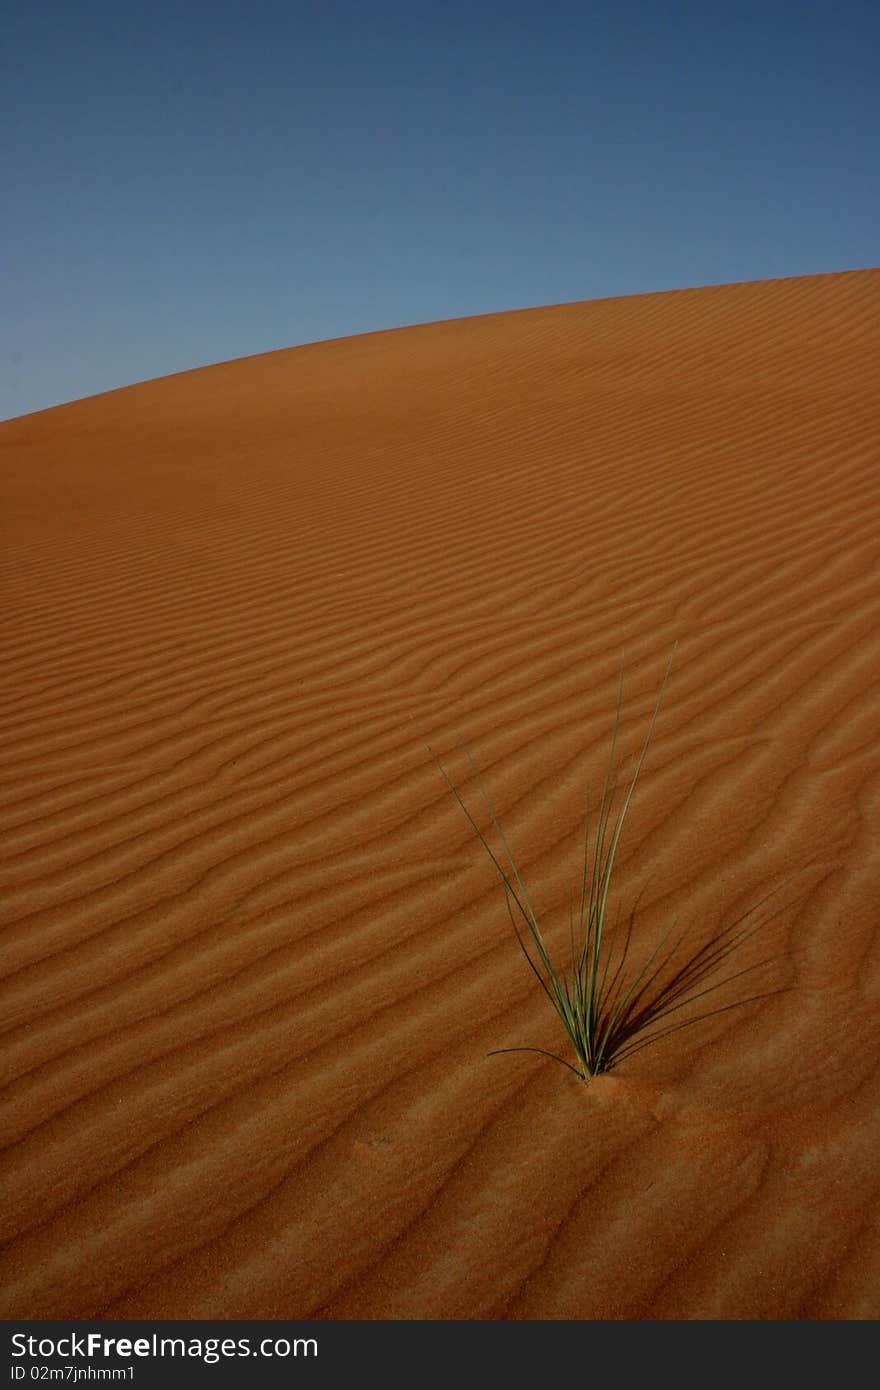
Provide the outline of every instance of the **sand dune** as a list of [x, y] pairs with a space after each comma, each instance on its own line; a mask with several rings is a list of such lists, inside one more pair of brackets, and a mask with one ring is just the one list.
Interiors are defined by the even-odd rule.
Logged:
[[[454, 321], [296, 348], [153, 381], [2, 424], [4, 662], [0, 687], [2, 1316], [8, 1317], [628, 1318], [874, 1318], [880, 1315], [880, 277], [878, 269], [583, 303]], [[674, 1034], [587, 1085], [538, 1053], [485, 1054], [515, 1044], [561, 1050], [560, 1026], [516, 949], [498, 880], [427, 751], [429, 742], [476, 808], [464, 750], [479, 764], [552, 941], [562, 942], [578, 865], [583, 795], [604, 773], [622, 657], [624, 750], [636, 750], [674, 643], [674, 668], [620, 852], [617, 886], [625, 906], [644, 888], [633, 951], [644, 952], [675, 913], [702, 939], [778, 887], [777, 911], [744, 950], [769, 995]], [[724, 1002], [756, 989], [744, 979]]]

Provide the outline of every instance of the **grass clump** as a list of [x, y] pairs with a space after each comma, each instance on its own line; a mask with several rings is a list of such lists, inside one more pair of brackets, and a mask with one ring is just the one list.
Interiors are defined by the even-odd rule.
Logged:
[[708, 1017], [768, 995], [756, 995], [681, 1018], [681, 1012], [768, 961], [718, 976], [726, 962], [765, 922], [750, 922], [754, 907], [690, 954], [675, 960], [688, 929], [674, 936], [679, 919], [675, 919], [637, 970], [629, 968], [630, 945], [639, 899], [622, 925], [619, 903], [612, 913], [609, 908], [615, 861], [626, 817], [650, 745], [671, 668], [669, 663], [633, 773], [622, 788], [616, 759], [623, 690], [622, 671], [608, 765], [593, 825], [589, 805], [585, 814], [582, 870], [577, 914], [570, 901], [568, 963], [564, 968], [553, 962], [529, 896], [490, 797], [470, 754], [467, 758], [501, 848], [496, 853], [432, 749], [437, 765], [500, 877], [513, 930], [526, 961], [559, 1018], [574, 1054], [574, 1062], [538, 1047], [501, 1048], [488, 1055], [520, 1051], [537, 1052], [557, 1060], [585, 1081], [608, 1071], [645, 1046]]

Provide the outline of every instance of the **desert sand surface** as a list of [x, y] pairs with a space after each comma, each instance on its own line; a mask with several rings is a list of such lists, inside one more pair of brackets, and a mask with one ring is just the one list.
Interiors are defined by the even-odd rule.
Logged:
[[[0, 424], [2, 459], [2, 1092], [0, 1311], [5, 1318], [866, 1319], [880, 1312], [880, 269], [617, 298], [444, 322], [272, 352], [112, 392]], [[584, 796], [602, 785], [622, 663], [621, 752], [636, 753], [672, 650], [670, 680], [619, 850], [615, 889], [625, 909], [642, 893], [631, 952], [641, 960], [674, 915], [701, 941], [777, 890], [740, 959], [754, 970], [715, 996], [739, 1005], [658, 1041], [587, 1084], [539, 1052], [487, 1053], [516, 1045], [563, 1053], [566, 1039], [516, 946], [498, 877], [431, 757], [430, 744], [483, 825], [468, 751], [481, 771], [549, 939], [562, 951], [579, 873]]]

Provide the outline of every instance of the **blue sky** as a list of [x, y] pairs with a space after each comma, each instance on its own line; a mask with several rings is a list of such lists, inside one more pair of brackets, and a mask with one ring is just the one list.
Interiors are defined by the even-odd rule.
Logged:
[[13, 0], [4, 9], [0, 82], [3, 173], [0, 197], [0, 419], [200, 365], [302, 343], [406, 324], [565, 301], [864, 267], [879, 264], [880, 6], [875, 3], [736, 3], [615, 0], [531, 3], [250, 0], [246, 3]]

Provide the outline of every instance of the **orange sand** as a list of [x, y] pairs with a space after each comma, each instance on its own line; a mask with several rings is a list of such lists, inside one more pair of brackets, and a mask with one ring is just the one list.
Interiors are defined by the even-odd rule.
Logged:
[[[880, 270], [869, 270], [583, 303], [454, 321], [301, 347], [157, 380], [1, 424], [4, 654], [0, 695], [2, 869], [1, 1314], [8, 1317], [874, 1318], [880, 1315]], [[677, 661], [621, 848], [617, 883], [624, 906], [646, 885], [634, 950], [648, 946], [673, 912], [706, 934], [794, 875], [743, 965], [776, 954], [763, 986], [789, 989], [674, 1034], [588, 1086], [536, 1053], [486, 1058], [490, 1048], [520, 1044], [562, 1050], [559, 1025], [516, 949], [498, 880], [424, 747], [430, 741], [471, 800], [464, 749], [479, 763], [551, 939], [559, 941], [577, 875], [582, 794], [604, 771], [621, 656], [625, 657], [624, 748], [636, 749], [674, 642]]]

